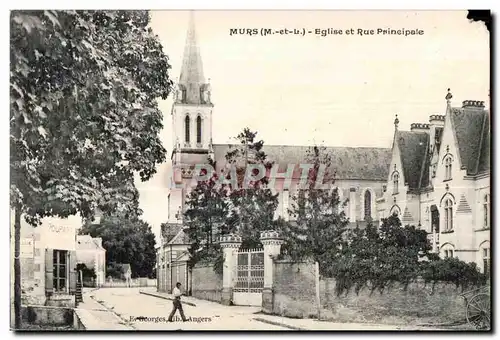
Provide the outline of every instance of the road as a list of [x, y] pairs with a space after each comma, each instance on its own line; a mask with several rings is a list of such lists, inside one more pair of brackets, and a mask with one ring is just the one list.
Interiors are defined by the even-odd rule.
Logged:
[[[167, 322], [172, 306], [172, 301], [146, 295], [140, 293], [138, 288], [104, 288], [92, 292], [85, 297], [93, 296], [93, 299], [114, 312], [129, 325], [138, 330], [267, 330], [290, 330], [290, 329], [253, 320], [260, 308], [235, 306], [231, 307], [201, 300], [196, 300], [196, 307], [185, 304], [183, 306], [186, 317], [191, 317], [193, 321], [182, 322], [178, 313], [179, 321]], [[136, 317], [147, 317], [144, 321], [137, 320]]]

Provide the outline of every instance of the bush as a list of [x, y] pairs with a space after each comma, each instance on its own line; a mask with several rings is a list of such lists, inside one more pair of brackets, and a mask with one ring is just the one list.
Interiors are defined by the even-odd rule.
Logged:
[[472, 287], [480, 286], [485, 284], [487, 280], [487, 276], [479, 271], [475, 263], [467, 263], [456, 258], [447, 258], [445, 259], [439, 259], [423, 262], [422, 265], [421, 275], [426, 283], [432, 282], [433, 284], [440, 282], [450, 283], [455, 284], [458, 289], [459, 286], [462, 290]]

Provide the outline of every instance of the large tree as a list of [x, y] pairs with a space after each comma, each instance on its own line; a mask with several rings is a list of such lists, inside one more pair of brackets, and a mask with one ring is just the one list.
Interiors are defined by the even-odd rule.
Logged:
[[116, 216], [107, 216], [102, 219], [99, 224], [90, 224], [86, 225], [80, 230], [80, 234], [87, 234], [93, 237], [101, 237], [103, 242], [103, 246], [106, 250], [106, 262], [107, 266], [113, 266], [113, 264], [131, 264], [132, 272], [133, 277], [153, 277], [156, 260], [155, 242], [155, 236], [149, 224], [137, 218], [127, 218]]
[[318, 262], [321, 270], [325, 269], [329, 262], [334, 261], [345, 240], [345, 235], [348, 223], [343, 207], [346, 203], [339, 200], [338, 189], [334, 186], [335, 176], [335, 170], [330, 156], [324, 147], [313, 146], [307, 152], [305, 162], [308, 166], [304, 167], [302, 171], [307, 171], [302, 175], [305, 183], [300, 183], [297, 192], [293, 195], [289, 213], [293, 217], [291, 222], [286, 224], [283, 233], [286, 239], [284, 250], [295, 259], [311, 259]]
[[79, 213], [84, 217], [91, 217], [96, 209], [137, 213], [133, 180], [134, 173], [139, 173], [142, 180], [147, 180], [155, 173], [156, 165], [165, 159], [165, 151], [159, 139], [159, 133], [162, 128], [162, 114], [157, 105], [157, 98], [166, 98], [172, 87], [167, 72], [170, 66], [158, 38], [148, 26], [150, 13], [142, 11], [16, 11], [11, 13], [10, 84], [11, 105], [10, 118], [10, 182], [11, 206], [14, 210], [15, 230], [14, 268], [15, 274], [15, 327], [20, 327], [20, 272], [19, 251], [20, 223], [22, 214], [31, 225], [38, 225], [44, 216], [65, 217]]

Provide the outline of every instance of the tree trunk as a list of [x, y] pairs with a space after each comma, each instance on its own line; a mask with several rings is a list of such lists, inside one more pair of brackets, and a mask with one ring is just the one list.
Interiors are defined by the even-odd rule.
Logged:
[[21, 212], [17, 207], [15, 210], [15, 217], [14, 230], [15, 228], [14, 239], [15, 244], [14, 247], [14, 300], [15, 322], [15, 329], [17, 330], [21, 328], [21, 280], [20, 255], [20, 240], [21, 218]]

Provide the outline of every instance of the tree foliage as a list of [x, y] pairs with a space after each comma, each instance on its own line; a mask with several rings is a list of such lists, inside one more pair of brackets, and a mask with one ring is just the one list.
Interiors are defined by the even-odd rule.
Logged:
[[106, 250], [106, 263], [108, 268], [107, 273], [111, 275], [114, 263], [131, 265], [133, 277], [152, 277], [154, 268], [156, 264], [156, 252], [155, 247], [156, 243], [154, 234], [149, 224], [139, 219], [127, 219], [120, 217], [106, 217], [101, 220], [100, 224], [88, 224], [80, 230], [80, 234], [88, 234], [94, 237], [101, 237], [103, 246]]
[[[292, 217], [292, 221], [285, 224], [283, 234], [286, 239], [284, 249], [293, 259], [311, 259], [318, 262], [321, 270], [326, 270], [329, 266], [340, 255], [339, 251], [345, 241], [344, 236], [347, 229], [348, 222], [343, 209], [345, 202], [341, 202], [338, 193], [338, 189], [334, 187], [334, 171], [330, 157], [322, 147], [313, 146], [309, 149], [305, 161], [312, 166], [308, 171], [305, 186], [299, 188], [292, 198], [289, 213]], [[327, 185], [330, 189], [322, 188]]]
[[[229, 194], [229, 198], [231, 211], [229, 215], [228, 222], [230, 231], [237, 231], [242, 238], [242, 243], [241, 248], [245, 249], [260, 248], [260, 232], [267, 230], [272, 229], [275, 211], [278, 205], [278, 194], [274, 194], [272, 190], [268, 186], [269, 183], [267, 173], [274, 164], [267, 159], [267, 154], [263, 151], [264, 141], [257, 139], [257, 132], [252, 131], [248, 128], [244, 128], [242, 132], [236, 137], [237, 142], [226, 155], [226, 160], [228, 164], [236, 168], [236, 172], [238, 185], [236, 189], [232, 188]], [[260, 166], [266, 173], [262, 178], [255, 180], [250, 180], [250, 173], [257, 177], [260, 170], [254, 169], [250, 171], [252, 166], [256, 167]], [[244, 179], [247, 174], [247, 180]]]
[[43, 216], [67, 216], [81, 213], [84, 217], [93, 215], [96, 207], [106, 210], [135, 211], [133, 177], [133, 172], [138, 172], [144, 181], [155, 173], [156, 165], [165, 159], [165, 152], [158, 135], [162, 127], [162, 115], [156, 102], [157, 98], [166, 98], [172, 86], [167, 72], [170, 66], [158, 39], [148, 27], [149, 15], [146, 11], [14, 11], [11, 15], [11, 81], [10, 85], [11, 103], [10, 127], [11, 131], [11, 205], [23, 211], [29, 223], [37, 224]]
[[[256, 140], [257, 133], [246, 128], [236, 137], [238, 145], [232, 147], [226, 155], [227, 165], [234, 167], [235, 172], [228, 171], [221, 174], [214, 172], [209, 179], [198, 182], [188, 196], [186, 202], [185, 221], [188, 227], [187, 233], [192, 243], [190, 247], [190, 265], [193, 266], [202, 259], [214, 263], [216, 272], [221, 272], [223, 260], [222, 253], [218, 242], [221, 235], [237, 232], [242, 238], [242, 248], [256, 248], [260, 246], [260, 232], [272, 228], [274, 213], [277, 206], [277, 197], [267, 186], [267, 177], [248, 182], [244, 187], [246, 164], [260, 164], [266, 169], [271, 168], [271, 163], [266, 160], [266, 154], [261, 150], [264, 144], [263, 140]], [[236, 175], [237, 188], [231, 185], [231, 175]], [[210, 165], [215, 168], [216, 164], [211, 161]]]

